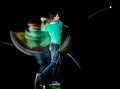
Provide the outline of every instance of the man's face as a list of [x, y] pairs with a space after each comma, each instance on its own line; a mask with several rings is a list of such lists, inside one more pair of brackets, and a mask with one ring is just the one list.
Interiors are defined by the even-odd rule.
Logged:
[[59, 16], [57, 13], [56, 15], [53, 19], [54, 21], [58, 21], [60, 17]]

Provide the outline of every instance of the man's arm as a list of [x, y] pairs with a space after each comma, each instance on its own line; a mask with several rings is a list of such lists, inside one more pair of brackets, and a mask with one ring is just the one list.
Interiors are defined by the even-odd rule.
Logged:
[[43, 17], [40, 18], [41, 22], [41, 31], [44, 31], [44, 27], [45, 25], [50, 23], [50, 19]]

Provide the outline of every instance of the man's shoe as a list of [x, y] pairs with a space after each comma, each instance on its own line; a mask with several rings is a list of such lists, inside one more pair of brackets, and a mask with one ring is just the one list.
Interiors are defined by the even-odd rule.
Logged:
[[52, 84], [49, 84], [50, 87], [60, 87], [60, 85], [61, 85], [59, 81], [53, 81]]
[[39, 86], [41, 82], [41, 74], [40, 73], [36, 73], [35, 82], [34, 83], [35, 87]]

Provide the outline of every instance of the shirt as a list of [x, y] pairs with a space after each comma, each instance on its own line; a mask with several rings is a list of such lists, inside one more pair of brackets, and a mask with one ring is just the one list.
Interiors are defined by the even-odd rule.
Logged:
[[57, 44], [60, 45], [61, 43], [62, 29], [63, 25], [62, 21], [59, 20], [58, 22], [52, 22], [48, 24], [46, 24], [43, 28], [43, 30], [48, 32], [51, 38], [51, 43]]

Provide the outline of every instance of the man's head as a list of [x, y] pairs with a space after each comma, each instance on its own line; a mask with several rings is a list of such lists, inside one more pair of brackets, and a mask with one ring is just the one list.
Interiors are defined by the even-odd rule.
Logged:
[[40, 28], [40, 23], [35, 22], [31, 21], [28, 21], [27, 26], [28, 24], [28, 27], [32, 29], [39, 28]]
[[58, 21], [60, 17], [59, 14], [60, 16], [60, 12], [56, 10], [52, 10], [49, 12], [49, 16], [50, 20], [54, 21]]

